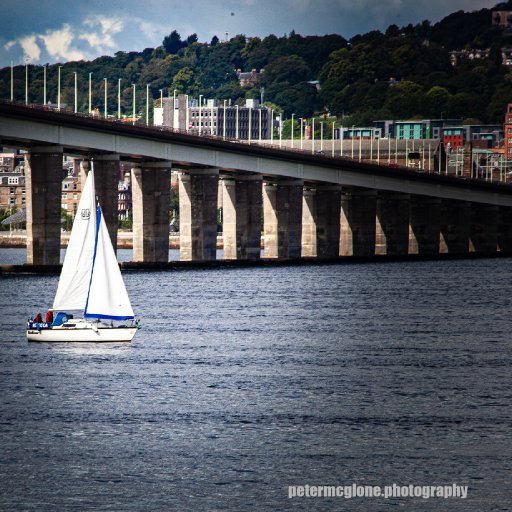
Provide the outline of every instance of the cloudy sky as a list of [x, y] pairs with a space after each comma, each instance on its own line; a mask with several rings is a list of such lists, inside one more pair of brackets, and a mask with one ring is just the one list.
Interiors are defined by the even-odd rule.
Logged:
[[27, 62], [38, 64], [92, 59], [101, 55], [111, 55], [118, 51], [140, 51], [147, 47], [160, 46], [164, 36], [176, 28], [184, 40], [191, 33], [197, 33], [200, 42], [209, 42], [215, 34], [221, 39], [239, 34], [263, 37], [271, 33], [281, 36], [294, 30], [303, 35], [338, 33], [347, 38], [376, 28], [381, 30], [394, 23], [400, 26], [419, 22], [425, 19], [435, 22], [450, 13], [461, 9], [469, 11], [495, 5], [497, 1], [475, 0], [228, 0], [0, 0], [0, 67]]

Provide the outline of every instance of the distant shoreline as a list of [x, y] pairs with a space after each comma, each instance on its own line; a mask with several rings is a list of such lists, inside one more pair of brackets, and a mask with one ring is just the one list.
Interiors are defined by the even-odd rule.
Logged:
[[[26, 248], [26, 231], [14, 231], [11, 233], [6, 231], [4, 232], [0, 232], [0, 248]], [[117, 248], [119, 249], [133, 249], [133, 233], [125, 231], [118, 231]], [[179, 249], [180, 245], [179, 234], [172, 233], [169, 237], [169, 249]], [[61, 233], [61, 248], [66, 248], [69, 240], [69, 232]], [[222, 236], [217, 236], [217, 249], [223, 249], [223, 241]]]

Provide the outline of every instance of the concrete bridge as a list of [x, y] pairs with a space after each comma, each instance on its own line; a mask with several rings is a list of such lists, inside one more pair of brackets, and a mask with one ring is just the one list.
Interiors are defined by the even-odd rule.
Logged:
[[87, 172], [90, 160], [94, 160], [97, 191], [114, 244], [117, 238], [117, 185], [119, 162], [132, 163], [134, 238], [134, 262], [166, 262], [168, 258], [170, 182], [170, 170], [178, 171], [180, 202], [180, 260], [215, 260], [218, 186], [222, 186], [224, 251], [225, 259], [251, 260], [260, 258], [260, 239], [263, 225], [264, 257], [284, 259], [304, 257], [331, 258], [342, 256], [465, 254], [471, 251], [482, 254], [512, 251], [512, 187], [506, 184], [479, 181], [302, 152], [185, 134], [8, 103], [0, 101], [0, 145], [27, 149], [26, 192], [27, 214], [27, 262], [33, 264], [56, 264], [59, 260], [61, 184], [63, 154], [82, 156], [82, 172]]

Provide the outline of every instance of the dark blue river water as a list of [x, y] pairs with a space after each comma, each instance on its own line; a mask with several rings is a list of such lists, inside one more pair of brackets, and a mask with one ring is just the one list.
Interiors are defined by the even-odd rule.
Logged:
[[[127, 288], [143, 325], [131, 345], [27, 344], [24, 319], [51, 304], [58, 277], [0, 277], [0, 448], [0, 511], [253, 511], [309, 510], [500, 511], [512, 510], [512, 316], [512, 260], [493, 260], [339, 265], [124, 273]], [[417, 498], [288, 498], [288, 485], [346, 485], [351, 483], [378, 485], [431, 485], [456, 483], [469, 486], [467, 499]]]

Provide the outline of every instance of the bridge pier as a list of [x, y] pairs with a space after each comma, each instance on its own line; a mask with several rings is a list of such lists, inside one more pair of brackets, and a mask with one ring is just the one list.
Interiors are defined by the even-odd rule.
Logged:
[[316, 207], [317, 201], [316, 196], [317, 190], [314, 188], [304, 187], [303, 194], [302, 221], [301, 250], [301, 257], [317, 257], [317, 239], [316, 216]]
[[471, 207], [470, 203], [463, 201], [442, 199], [441, 204], [440, 237], [440, 253], [459, 254], [466, 254], [469, 250]]
[[512, 208], [511, 207], [499, 207], [498, 236], [498, 246], [500, 251], [507, 252], [512, 252]]
[[491, 254], [497, 252], [498, 240], [499, 209], [497, 206], [478, 203], [471, 203], [471, 210], [470, 237], [470, 251], [485, 254]]
[[262, 212], [262, 175], [236, 175], [232, 178], [221, 179], [222, 191], [223, 219], [223, 242], [225, 259], [250, 260], [260, 259], [261, 250]]
[[409, 195], [399, 193], [384, 191], [379, 191], [377, 196], [376, 211], [376, 230], [375, 255], [403, 255], [408, 253], [409, 235]]
[[26, 159], [27, 164], [25, 172], [26, 180], [27, 236], [27, 263], [37, 265], [58, 265], [60, 261], [61, 205], [61, 191], [63, 175], [63, 148], [57, 146], [33, 147]]
[[332, 186], [318, 186], [315, 188], [304, 188], [303, 193], [302, 222], [302, 250], [301, 255], [305, 257], [334, 258], [339, 256], [340, 225], [339, 221], [341, 204], [341, 187], [334, 185]]
[[169, 219], [170, 197], [170, 184], [171, 162], [155, 163], [145, 163], [140, 167], [132, 168], [132, 192], [133, 214], [133, 262], [167, 262], [169, 258]]
[[416, 195], [411, 195], [410, 199], [409, 236], [409, 254], [417, 254], [434, 255], [439, 253], [440, 237], [440, 198]]
[[192, 168], [178, 172], [179, 184], [180, 224], [180, 260], [189, 261], [207, 261], [216, 259], [217, 221], [218, 186], [219, 170], [212, 168]]
[[263, 190], [264, 230], [264, 254], [266, 258], [278, 258], [282, 259], [297, 258], [301, 257], [302, 213], [302, 202], [303, 184], [302, 180], [289, 180], [273, 183], [264, 183]]
[[[117, 154], [103, 154], [99, 155], [93, 155], [95, 188], [99, 203], [101, 207], [114, 250], [117, 251], [118, 211], [118, 192], [119, 174], [120, 156]], [[90, 162], [87, 160], [83, 160], [80, 165], [80, 176], [83, 189], [86, 177], [90, 167]]]
[[374, 190], [349, 187], [343, 187], [341, 195], [340, 236], [340, 245], [339, 252], [340, 256], [351, 256], [366, 257], [375, 255], [376, 225], [376, 204], [377, 192]]

